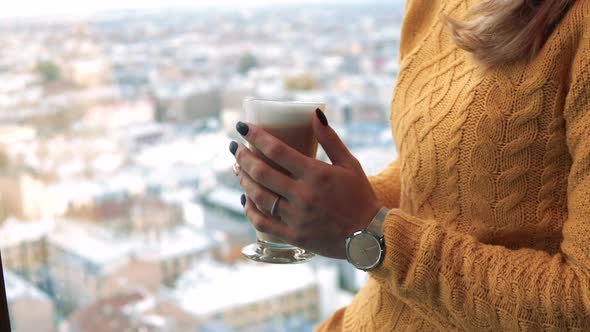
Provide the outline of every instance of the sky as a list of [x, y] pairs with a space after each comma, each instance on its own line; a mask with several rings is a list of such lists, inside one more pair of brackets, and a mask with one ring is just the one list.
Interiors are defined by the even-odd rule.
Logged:
[[298, 3], [296, 4], [331, 2], [333, 3], [352, 2], [362, 2], [362, 0], [349, 0], [345, 1], [329, 0], [18, 0], [14, 1], [8, 0], [4, 0], [0, 8], [0, 17], [20, 17], [65, 14], [81, 14], [112, 9], [146, 8], [179, 7], [209, 7], [213, 6], [218, 7], [247, 7], [265, 5]]

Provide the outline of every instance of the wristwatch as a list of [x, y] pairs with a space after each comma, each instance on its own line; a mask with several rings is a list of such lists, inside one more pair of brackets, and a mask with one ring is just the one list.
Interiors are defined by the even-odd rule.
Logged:
[[352, 265], [361, 270], [366, 271], [370, 270], [378, 266], [383, 259], [384, 253], [383, 224], [389, 209], [382, 207], [372, 220], [367, 228], [354, 233], [345, 239], [345, 244], [347, 259]]

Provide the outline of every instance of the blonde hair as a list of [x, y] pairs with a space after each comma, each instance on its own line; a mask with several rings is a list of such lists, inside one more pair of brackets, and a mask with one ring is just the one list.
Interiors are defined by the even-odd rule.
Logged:
[[471, 53], [477, 61], [487, 68], [500, 64], [524, 58], [532, 58], [542, 47], [554, 27], [565, 13], [573, 0], [483, 0], [470, 9], [470, 18], [464, 21], [460, 21], [449, 17], [443, 17], [443, 21], [447, 24], [451, 31], [453, 40], [461, 48]]

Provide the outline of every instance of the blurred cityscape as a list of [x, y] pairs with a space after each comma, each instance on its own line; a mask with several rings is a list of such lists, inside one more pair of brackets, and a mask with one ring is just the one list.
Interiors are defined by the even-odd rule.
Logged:
[[[228, 150], [229, 141], [239, 139], [234, 128], [241, 116], [241, 101], [248, 96], [327, 102], [327, 117], [369, 174], [375, 174], [396, 157], [388, 123], [389, 106], [397, 70], [398, 40], [403, 7], [395, 2], [267, 6], [234, 10], [220, 8], [139, 10], [113, 10], [93, 15], [0, 19], [0, 245], [12, 326], [14, 332], [227, 331], [310, 331], [339, 307], [346, 306], [367, 276], [345, 262], [316, 257], [311, 263], [288, 266], [258, 264], [242, 260], [240, 249], [255, 240], [254, 230], [244, 217], [240, 203], [241, 191], [231, 170], [234, 160]], [[319, 159], [329, 162], [320, 150]]]

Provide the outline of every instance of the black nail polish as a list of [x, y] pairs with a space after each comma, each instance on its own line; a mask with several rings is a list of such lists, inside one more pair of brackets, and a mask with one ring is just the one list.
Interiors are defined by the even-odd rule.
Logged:
[[248, 126], [244, 123], [240, 121], [236, 125], [236, 129], [242, 136], [246, 136], [247, 135], [249, 130]]
[[233, 141], [232, 141], [229, 146], [229, 150], [234, 156], [238, 148], [238, 146], [237, 142]]
[[316, 110], [316, 114], [320, 121], [324, 126], [328, 126], [328, 121], [324, 113], [318, 108]]
[[246, 203], [246, 198], [245, 194], [242, 194], [241, 197], [241, 204], [244, 208]]

